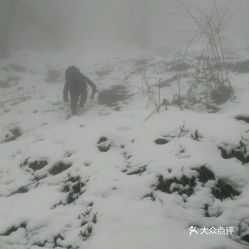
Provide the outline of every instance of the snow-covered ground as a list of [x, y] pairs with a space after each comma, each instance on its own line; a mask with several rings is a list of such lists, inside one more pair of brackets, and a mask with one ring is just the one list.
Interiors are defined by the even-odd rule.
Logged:
[[[171, 102], [178, 89], [175, 74], [170, 68], [175, 58], [175, 54], [139, 53], [95, 56], [72, 53], [28, 53], [22, 52], [0, 63], [0, 142], [0, 249], [76, 248], [97, 249], [190, 249], [194, 248], [211, 249], [236, 249], [249, 248], [249, 115], [248, 110], [249, 98], [249, 73], [231, 73], [231, 80], [236, 98], [220, 105], [218, 112], [212, 113], [197, 107], [181, 110], [178, 106], [171, 105], [164, 107], [145, 121], [154, 108], [142, 90], [144, 71], [151, 86], [170, 79], [165, 86], [161, 88], [161, 97]], [[73, 64], [96, 83], [99, 95], [114, 86], [125, 86], [124, 101], [109, 103], [105, 97], [103, 101], [88, 102], [83, 110], [76, 116], [70, 117], [69, 106], [62, 101], [62, 91], [64, 83], [64, 72], [67, 67]], [[190, 229], [192, 225], [195, 230], [190, 237]], [[211, 230], [204, 234], [204, 227]], [[187, 83], [181, 87], [187, 87]]]

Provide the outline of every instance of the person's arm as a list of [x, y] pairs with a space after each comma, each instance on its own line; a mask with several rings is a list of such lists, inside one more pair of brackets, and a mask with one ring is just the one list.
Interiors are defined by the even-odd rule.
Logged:
[[63, 98], [65, 102], [68, 102], [68, 92], [69, 88], [68, 87], [68, 83], [66, 82], [64, 86], [63, 93]]
[[97, 91], [96, 86], [93, 81], [92, 82], [89, 78], [82, 74], [83, 78], [83, 81], [89, 85], [91, 87], [92, 91], [92, 96], [94, 96], [95, 95]]

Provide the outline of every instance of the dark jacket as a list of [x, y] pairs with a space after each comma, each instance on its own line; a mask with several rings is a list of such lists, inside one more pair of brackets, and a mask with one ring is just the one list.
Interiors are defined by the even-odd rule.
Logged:
[[87, 85], [91, 87], [92, 91], [92, 95], [94, 95], [96, 92], [96, 85], [87, 77], [81, 73], [78, 74], [66, 75], [66, 84], [65, 82], [63, 93], [64, 101], [68, 102], [68, 91], [72, 97], [72, 95], [80, 95], [84, 92], [87, 93]]

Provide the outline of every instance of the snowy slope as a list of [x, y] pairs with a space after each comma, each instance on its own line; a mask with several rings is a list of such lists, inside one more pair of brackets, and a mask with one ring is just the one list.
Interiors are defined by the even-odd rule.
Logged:
[[[26, 53], [18, 54], [0, 64], [0, 110], [1, 118], [0, 127], [0, 248], [7, 249], [41, 248], [134, 249], [180, 249], [185, 248], [222, 249], [235, 249], [249, 248], [249, 152], [248, 98], [249, 88], [248, 73], [232, 73], [231, 77], [237, 98], [220, 106], [220, 110], [216, 113], [202, 112], [197, 108], [180, 110], [180, 107], [170, 105], [144, 121], [154, 108], [140, 89], [144, 68], [151, 85], [173, 78], [174, 72], [167, 70], [175, 58], [173, 54], [161, 55], [150, 53], [145, 54], [86, 56], [70, 53], [66, 54], [44, 52], [35, 54]], [[100, 96], [101, 92], [117, 85], [124, 85], [128, 93], [124, 101], [107, 106], [97, 101], [88, 101], [84, 109], [76, 117], [70, 117], [68, 105], [62, 102], [63, 74], [66, 67], [74, 63], [97, 84]], [[177, 84], [174, 79], [161, 89], [161, 96], [170, 101], [177, 92]], [[219, 229], [231, 227], [235, 230], [230, 234], [200, 234], [203, 227]], [[199, 234], [189, 235], [189, 226], [194, 226]], [[55, 71], [48, 75], [48, 70]]]

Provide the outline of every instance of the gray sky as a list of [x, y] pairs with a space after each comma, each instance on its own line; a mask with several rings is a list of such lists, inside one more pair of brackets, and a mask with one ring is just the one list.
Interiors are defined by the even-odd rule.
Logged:
[[[158, 47], [170, 47], [179, 45], [179, 43], [188, 39], [194, 29], [193, 22], [189, 19], [183, 16], [182, 10], [176, 7], [176, 1], [172, 0], [69, 0], [44, 0], [40, 1], [26, 0], [21, 0], [21, 6], [18, 10], [16, 20], [14, 25], [13, 42], [14, 46], [18, 47], [23, 46], [31, 47], [56, 46], [76, 46], [84, 48], [105, 49], [116, 47], [121, 48], [125, 46]], [[249, 5], [247, 0], [216, 0], [217, 4], [221, 9], [228, 8], [231, 14], [237, 10], [240, 2], [242, 5], [241, 10], [228, 26], [230, 34], [234, 32], [239, 40], [249, 32], [248, 21]], [[210, 7], [213, 0], [199, 0], [200, 5], [206, 12]], [[191, 3], [196, 5], [197, 0], [184, 0], [183, 3]]]

